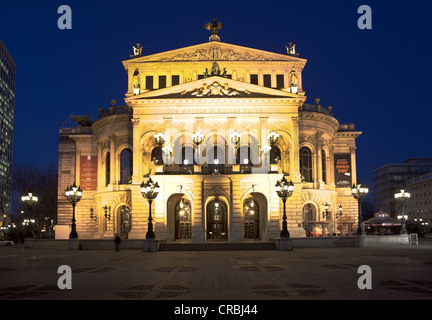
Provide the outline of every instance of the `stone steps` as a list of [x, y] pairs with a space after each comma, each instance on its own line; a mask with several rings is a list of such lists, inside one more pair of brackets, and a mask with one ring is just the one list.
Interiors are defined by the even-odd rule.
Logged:
[[275, 242], [217, 242], [195, 243], [186, 243], [164, 242], [160, 244], [159, 251], [233, 251], [256, 250], [277, 250]]

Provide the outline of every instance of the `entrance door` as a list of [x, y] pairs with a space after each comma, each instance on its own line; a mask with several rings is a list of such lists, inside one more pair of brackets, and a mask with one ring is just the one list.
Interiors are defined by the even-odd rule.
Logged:
[[191, 205], [189, 201], [182, 198], [177, 204], [175, 208], [175, 239], [191, 239], [192, 232], [191, 215]]
[[227, 240], [227, 208], [224, 202], [217, 199], [210, 202], [207, 206], [207, 239]]
[[122, 206], [119, 210], [119, 223], [119, 236], [124, 239], [128, 239], [128, 233], [130, 232], [131, 228], [131, 214], [130, 209], [126, 206]]
[[243, 207], [244, 221], [244, 239], [259, 239], [259, 208], [257, 203], [251, 198], [249, 198], [244, 201]]

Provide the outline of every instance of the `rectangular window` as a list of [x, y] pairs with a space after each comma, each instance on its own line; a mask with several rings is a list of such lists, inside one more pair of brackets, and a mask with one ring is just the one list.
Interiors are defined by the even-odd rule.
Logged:
[[146, 89], [151, 90], [153, 89], [153, 76], [146, 76]]
[[172, 86], [178, 85], [179, 83], [179, 75], [172, 75]]
[[258, 74], [251, 74], [250, 77], [250, 82], [251, 84], [255, 84], [258, 85]]
[[272, 88], [271, 87], [271, 75], [269, 74], [265, 74], [263, 75], [263, 79], [264, 87]]
[[277, 84], [277, 88], [279, 89], [284, 88], [284, 76], [283, 74], [279, 74], [276, 76]]
[[164, 75], [160, 75], [159, 78], [159, 89], [166, 88], [166, 76]]

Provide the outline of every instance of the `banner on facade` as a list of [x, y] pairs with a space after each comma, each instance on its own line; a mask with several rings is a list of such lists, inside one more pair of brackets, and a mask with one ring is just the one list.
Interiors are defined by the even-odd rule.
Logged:
[[335, 181], [336, 187], [342, 188], [343, 187], [351, 187], [352, 183], [351, 160], [351, 155], [349, 154], [336, 154], [334, 155], [335, 163]]
[[80, 156], [80, 186], [82, 190], [97, 190], [97, 156]]

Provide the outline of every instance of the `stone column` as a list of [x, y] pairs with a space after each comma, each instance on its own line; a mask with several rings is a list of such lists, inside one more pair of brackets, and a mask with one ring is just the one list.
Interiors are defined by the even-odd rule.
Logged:
[[115, 136], [113, 135], [111, 136], [110, 137], [110, 184], [112, 185], [116, 184], [116, 174], [115, 149]]
[[80, 184], [80, 166], [81, 150], [76, 150], [76, 163], [75, 180], [76, 186], [79, 186]]
[[319, 184], [323, 183], [322, 170], [322, 157], [321, 148], [322, 150], [321, 140], [323, 133], [321, 132], [317, 132], [316, 137], [316, 170], [317, 172], [316, 177], [318, 184]]
[[350, 147], [351, 161], [351, 168], [352, 184], [357, 184], [356, 164], [356, 147]]
[[133, 128], [133, 168], [132, 183], [137, 184], [141, 183], [140, 178], [142, 175], [141, 171], [142, 165], [142, 151], [140, 147], [140, 138], [141, 134], [140, 127], [140, 119], [138, 118], [134, 118], [133, 120], [132, 118]]
[[292, 143], [290, 153], [291, 154], [290, 161], [290, 173], [293, 182], [301, 182], [300, 168], [299, 159], [299, 118], [297, 117], [292, 117]]
[[205, 178], [203, 179], [194, 179], [193, 184], [193, 209], [192, 232], [192, 242], [205, 242], [205, 211], [203, 205], [203, 192], [202, 188], [203, 182]]

